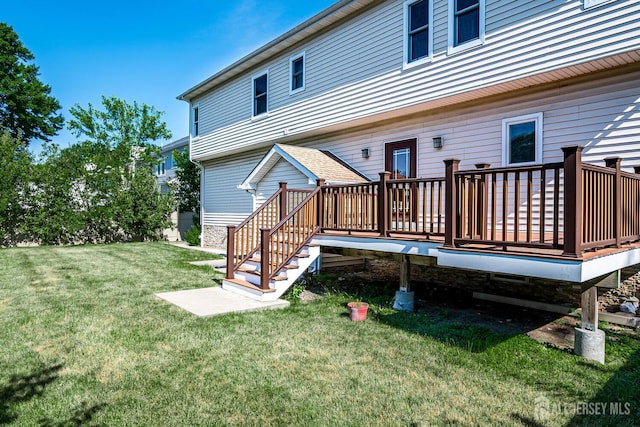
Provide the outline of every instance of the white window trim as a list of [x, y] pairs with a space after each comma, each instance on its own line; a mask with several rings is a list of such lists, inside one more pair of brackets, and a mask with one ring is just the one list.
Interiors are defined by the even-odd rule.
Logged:
[[403, 29], [403, 69], [407, 69], [427, 63], [431, 62], [433, 59], [433, 0], [428, 0], [428, 10], [429, 16], [428, 27], [428, 55], [425, 57], [415, 61], [409, 62], [409, 54], [408, 50], [409, 46], [409, 33], [410, 23], [409, 7], [421, 0], [407, 0], [404, 2], [403, 15], [403, 20], [404, 24]]
[[614, 0], [584, 0], [584, 9], [587, 9], [599, 6], [606, 3], [613, 1]]
[[[502, 120], [502, 166], [524, 166], [537, 164], [541, 164], [543, 159], [543, 112], [508, 118]], [[508, 125], [520, 123], [534, 121], [535, 121], [535, 130], [536, 134], [535, 145], [535, 159], [533, 162], [509, 163], [509, 148]]]
[[[269, 69], [267, 69], [262, 71], [251, 76], [251, 115], [252, 119], [259, 119], [268, 116], [269, 112], [269, 103], [270, 105], [269, 98], [270, 90], [269, 85], [270, 81], [269, 76]], [[254, 96], [255, 92], [255, 80], [260, 77], [266, 74], [267, 78], [267, 94], [266, 92], [267, 99], [266, 112], [256, 115], [255, 114], [255, 103], [254, 105], [255, 100]]]
[[[298, 93], [304, 91], [306, 87], [306, 50], [300, 53], [289, 58], [289, 95], [293, 95]], [[301, 58], [303, 62], [302, 81], [302, 86], [294, 90], [292, 89], [293, 75], [293, 62]]]
[[[199, 104], [194, 104], [191, 106], [190, 115], [190, 129], [191, 139], [197, 139], [200, 137], [201, 131], [201, 113], [199, 110]], [[196, 136], [195, 131], [195, 110], [198, 109], [198, 133]]]
[[485, 8], [485, 0], [479, 0], [479, 38], [464, 43], [457, 46], [454, 45], [455, 37], [455, 21], [454, 17], [455, 13], [455, 0], [449, 0], [448, 21], [448, 43], [447, 54], [450, 55], [478, 46], [483, 45], [485, 41], [485, 23], [486, 19]]

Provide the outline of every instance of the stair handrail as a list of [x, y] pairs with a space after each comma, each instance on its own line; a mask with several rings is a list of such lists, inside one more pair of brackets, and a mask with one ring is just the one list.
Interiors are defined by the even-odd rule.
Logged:
[[[259, 215], [267, 208], [272, 208], [273, 204], [281, 203], [280, 196], [287, 193], [286, 183], [280, 183], [279, 189], [267, 199], [264, 203], [237, 226], [227, 226], [227, 279], [233, 279], [235, 269], [241, 265], [254, 254], [260, 247], [260, 240], [259, 229], [256, 228], [255, 233], [252, 233], [252, 241], [254, 242], [250, 248], [244, 247], [238, 247], [236, 244], [238, 234], [244, 233], [244, 229]], [[276, 205], [276, 213], [281, 211], [280, 205]], [[269, 228], [273, 225], [269, 223]], [[280, 219], [279, 215], [277, 218]]]
[[[269, 281], [276, 276], [282, 269], [310, 240], [313, 236], [319, 232], [320, 226], [318, 219], [318, 207], [319, 199], [318, 195], [321, 194], [322, 186], [319, 185], [311, 192], [284, 218], [277, 224], [270, 229], [266, 228], [262, 229], [261, 238], [261, 264], [260, 268], [261, 284], [261, 289], [269, 289]], [[281, 242], [276, 238], [276, 245], [282, 243], [283, 247], [286, 246], [287, 251], [282, 251], [274, 250], [272, 243], [275, 236], [279, 236], [287, 224], [300, 212], [308, 206], [306, 205], [310, 205], [310, 210], [307, 218], [303, 218], [303, 221], [294, 221], [294, 229], [291, 231], [287, 231], [287, 235], [292, 237], [301, 229], [306, 229], [306, 233], [298, 237], [298, 242]], [[303, 223], [305, 219], [307, 223]]]

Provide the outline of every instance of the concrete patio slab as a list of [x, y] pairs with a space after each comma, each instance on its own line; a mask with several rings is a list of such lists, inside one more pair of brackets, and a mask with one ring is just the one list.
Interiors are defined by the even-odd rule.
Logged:
[[154, 295], [200, 317], [214, 316], [223, 314], [256, 311], [268, 309], [279, 309], [288, 307], [291, 304], [285, 300], [279, 300], [267, 302], [262, 302], [229, 292], [219, 287], [211, 287], [188, 290], [160, 293]]

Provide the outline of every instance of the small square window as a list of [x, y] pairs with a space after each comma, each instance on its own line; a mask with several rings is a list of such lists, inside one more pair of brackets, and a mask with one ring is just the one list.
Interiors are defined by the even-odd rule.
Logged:
[[531, 115], [516, 117], [503, 120], [503, 165], [522, 165], [538, 163], [542, 162], [542, 113], [539, 113]]
[[269, 74], [265, 73], [253, 79], [253, 116], [258, 116], [267, 112], [268, 110], [268, 75]]
[[305, 54], [304, 52], [291, 58], [290, 59], [290, 94], [296, 93], [305, 89]]

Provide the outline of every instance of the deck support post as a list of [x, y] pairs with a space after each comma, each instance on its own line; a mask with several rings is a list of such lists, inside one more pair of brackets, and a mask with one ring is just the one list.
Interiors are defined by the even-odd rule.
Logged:
[[613, 216], [616, 245], [617, 249], [621, 247], [621, 242], [622, 208], [622, 202], [621, 198], [622, 192], [621, 157], [604, 158], [606, 166], [610, 168], [615, 169], [614, 188]]
[[399, 286], [401, 291], [409, 291], [410, 285], [410, 261], [408, 255], [402, 255], [400, 263], [400, 281]]
[[261, 247], [260, 252], [261, 256], [260, 263], [260, 285], [261, 289], [265, 290], [269, 289], [270, 272], [269, 251], [270, 237], [271, 229], [263, 228], [261, 231]]
[[459, 159], [449, 159], [444, 160], [445, 166], [445, 234], [444, 247], [454, 247], [454, 240], [457, 236], [457, 193], [455, 173], [458, 171], [459, 163]]
[[235, 259], [235, 235], [236, 225], [228, 225], [227, 228], [226, 268], [226, 279], [234, 279]]
[[604, 364], [605, 354], [605, 335], [604, 331], [598, 329], [598, 312], [597, 287], [591, 283], [583, 286], [581, 301], [581, 327], [575, 329], [575, 334], [574, 349], [575, 353], [587, 359], [596, 361], [600, 363]]
[[581, 258], [582, 248], [582, 165], [581, 154], [584, 147], [576, 146], [562, 147], [564, 155], [564, 247], [563, 256], [577, 258]]
[[391, 172], [386, 171], [379, 174], [380, 178], [378, 192], [378, 225], [379, 233], [381, 237], [386, 237], [388, 228], [389, 220], [389, 208], [387, 198], [387, 182], [391, 176]]
[[279, 196], [279, 212], [278, 222], [285, 218], [287, 214], [287, 182], [279, 182], [280, 193]]
[[407, 311], [411, 312], [414, 311], [414, 303], [415, 293], [410, 290], [410, 261], [409, 256], [402, 254], [400, 260], [400, 278], [399, 289], [396, 293], [393, 308], [400, 311]]

